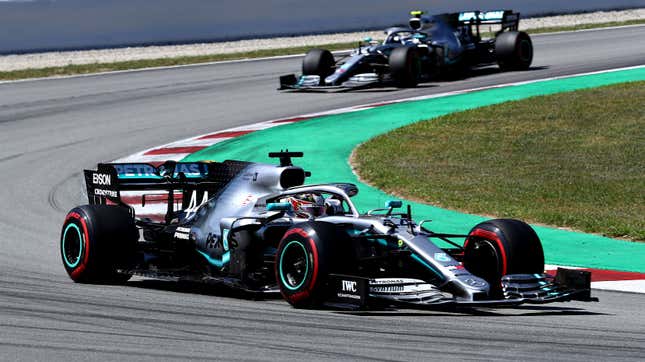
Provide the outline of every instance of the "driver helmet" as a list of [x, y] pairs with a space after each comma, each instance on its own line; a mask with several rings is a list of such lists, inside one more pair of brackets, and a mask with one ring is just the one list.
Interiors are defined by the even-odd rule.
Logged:
[[311, 193], [303, 193], [290, 196], [283, 200], [283, 202], [288, 202], [292, 205], [293, 211], [298, 217], [303, 217], [308, 218], [312, 216], [315, 217], [322, 216], [325, 212], [325, 201], [323, 197], [319, 195]]
[[422, 31], [430, 29], [434, 26], [433, 22], [431, 18], [427, 16], [422, 16], [418, 15], [420, 16], [415, 16], [409, 19], [409, 25], [413, 30], [418, 31]]

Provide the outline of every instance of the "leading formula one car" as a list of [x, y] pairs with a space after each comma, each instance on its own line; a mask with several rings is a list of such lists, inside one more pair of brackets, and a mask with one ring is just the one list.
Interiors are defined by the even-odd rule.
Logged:
[[[458, 13], [450, 13], [428, 16], [419, 11], [414, 11], [407, 27], [392, 27], [385, 30], [386, 38], [381, 44], [368, 38], [366, 44], [359, 43], [359, 46], [346, 57], [336, 60], [330, 51], [322, 49], [312, 49], [303, 57], [302, 74], [299, 78], [292, 74], [280, 77], [280, 89], [313, 90], [324, 90], [362, 88], [377, 85], [391, 85], [401, 87], [414, 87], [420, 82], [427, 81], [447, 73], [454, 74], [473, 66], [479, 66], [497, 63], [502, 70], [524, 70], [529, 68], [533, 57], [533, 46], [528, 33], [518, 31], [519, 21], [519, 14], [509, 10], [497, 11], [470, 11]], [[491, 39], [482, 39], [481, 26], [500, 26]]]
[[[346, 183], [303, 185], [310, 173], [292, 165], [291, 159], [303, 153], [281, 152], [269, 154], [280, 159], [279, 165], [234, 161], [185, 163], [167, 162], [158, 167], [147, 164], [98, 164], [98, 170], [85, 170], [89, 204], [71, 209], [62, 226], [60, 247], [63, 265], [74, 282], [95, 283], [126, 282], [132, 275], [175, 280], [185, 280], [221, 284], [246, 291], [281, 294], [294, 307], [395, 305], [415, 307], [505, 305], [591, 299], [589, 272], [561, 269], [555, 277], [544, 273], [544, 258], [540, 241], [531, 227], [519, 220], [499, 219], [479, 223], [466, 235], [434, 233], [427, 228], [429, 221], [413, 222], [409, 205], [405, 212], [397, 212], [402, 202], [390, 201], [386, 208], [360, 214], [350, 199], [359, 192], [355, 185]], [[167, 211], [163, 221], [137, 217], [132, 207], [123, 203], [120, 192], [140, 190], [142, 205], [148, 198], [146, 193], [166, 193]], [[450, 239], [465, 239], [463, 245]]]

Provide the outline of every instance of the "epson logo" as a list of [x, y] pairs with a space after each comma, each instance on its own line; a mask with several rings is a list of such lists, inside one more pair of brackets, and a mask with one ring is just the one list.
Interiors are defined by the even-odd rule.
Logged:
[[355, 281], [342, 280], [342, 291], [345, 292], [349, 292], [356, 293], [357, 291], [357, 282]]
[[98, 185], [111, 185], [111, 176], [108, 174], [104, 174], [94, 173], [92, 179], [93, 184]]

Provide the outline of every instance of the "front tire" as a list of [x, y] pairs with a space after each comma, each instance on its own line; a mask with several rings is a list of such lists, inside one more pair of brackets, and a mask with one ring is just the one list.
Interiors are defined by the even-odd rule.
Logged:
[[127, 210], [122, 207], [109, 205], [85, 205], [72, 209], [67, 215], [61, 233], [60, 245], [62, 262], [70, 278], [76, 282], [85, 283], [122, 283], [129, 279], [131, 275], [117, 273], [118, 268], [127, 266], [135, 255], [139, 234], [132, 217]]
[[335, 62], [334, 56], [330, 51], [323, 49], [311, 49], [306, 54], [303, 60], [302, 69], [303, 75], [316, 75], [320, 76], [321, 82], [324, 82], [324, 78], [330, 75], [334, 72]]
[[344, 271], [350, 265], [348, 252], [349, 240], [346, 234], [335, 225], [330, 223], [313, 221], [295, 225], [287, 231], [280, 242], [276, 255], [276, 279], [282, 295], [291, 305], [297, 308], [311, 308], [319, 306], [324, 302], [329, 273]]
[[464, 244], [464, 256], [463, 265], [469, 272], [486, 280], [490, 285], [493, 294], [501, 293], [501, 277], [507, 274], [536, 274], [544, 272], [544, 256], [541, 243], [535, 231], [527, 224], [519, 220], [507, 219], [495, 219], [478, 224], [471, 230]]
[[392, 77], [398, 87], [405, 88], [416, 87], [419, 81], [420, 65], [419, 55], [416, 48], [408, 47], [400, 47], [392, 50], [388, 61]]
[[496, 37], [495, 44], [495, 52], [498, 64], [501, 70], [505, 71], [518, 70], [527, 70], [531, 65], [533, 57], [533, 49], [532, 42], [529, 35], [524, 32], [511, 31], [509, 32], [503, 32]]

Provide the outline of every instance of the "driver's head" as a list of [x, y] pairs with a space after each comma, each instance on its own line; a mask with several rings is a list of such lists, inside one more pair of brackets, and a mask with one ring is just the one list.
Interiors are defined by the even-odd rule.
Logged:
[[303, 217], [316, 216], [314, 217], [320, 216], [324, 214], [325, 208], [325, 201], [323, 197], [319, 195], [312, 193], [303, 193], [290, 196], [283, 200], [283, 202], [290, 202], [296, 215]]
[[430, 18], [426, 16], [422, 16], [416, 17], [417, 16], [410, 18], [409, 23], [409, 25], [413, 30], [418, 31], [426, 30], [432, 28], [433, 24]]

